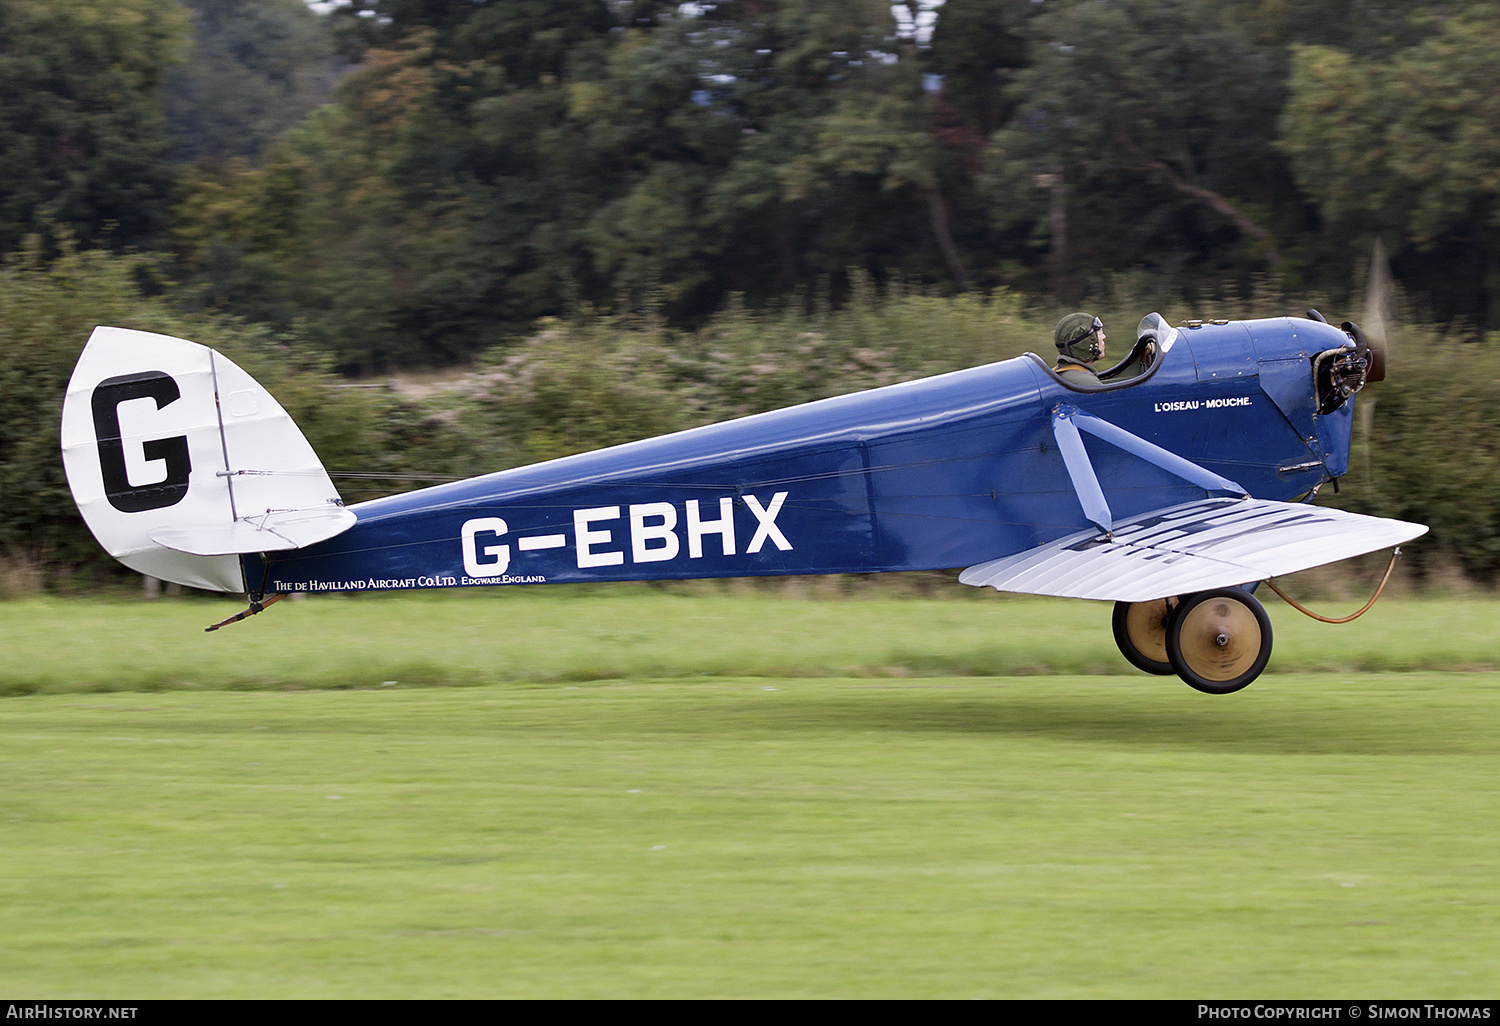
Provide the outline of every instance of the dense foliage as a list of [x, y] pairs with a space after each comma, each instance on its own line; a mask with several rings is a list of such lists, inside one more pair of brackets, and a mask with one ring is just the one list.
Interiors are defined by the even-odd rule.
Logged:
[[728, 0], [687, 4], [647, 0], [350, 0], [319, 16], [299, 0], [126, 0], [101, 7], [0, 0], [0, 253], [37, 231], [96, 245], [170, 250], [175, 302], [296, 331], [349, 371], [448, 364], [526, 335], [539, 317], [571, 316], [584, 304], [624, 313], [653, 296], [669, 324], [700, 327], [734, 295], [758, 310], [822, 288], [841, 302], [855, 270], [952, 294], [1003, 287], [1082, 303], [1105, 270], [1146, 274], [1161, 294], [1195, 294], [1269, 273], [1293, 287], [1346, 295], [1375, 237], [1383, 237], [1402, 282], [1439, 317], [1500, 327], [1500, 226], [1496, 43], [1500, 8], [1487, 0], [1320, 0], [1289, 5], [1278, 0]]
[[1145, 272], [1164, 295], [1276, 274], [1293, 287], [1346, 295], [1377, 234], [1385, 238], [1399, 275], [1438, 315], [1500, 326], [1500, 242], [1495, 233], [1493, 33], [1500, 20], [1490, 3], [1234, 0], [946, 0], [741, 0], [688, 4], [591, 0], [513, 0], [504, 4], [357, 0], [332, 19], [367, 48], [328, 106], [277, 140], [252, 163], [201, 163], [189, 171], [173, 221], [179, 274], [198, 303], [286, 327], [296, 324], [348, 369], [444, 364], [525, 334], [538, 317], [568, 315], [582, 302], [623, 312], [655, 293], [670, 324], [700, 326], [734, 294], [756, 309], [820, 287], [841, 300], [852, 268], [953, 293], [1001, 286], [1083, 302], [1104, 270]]
[[166, 127], [177, 160], [231, 157], [255, 158], [280, 133], [305, 118], [314, 107], [327, 100], [340, 67], [326, 25], [300, 0], [186, 0], [192, 31], [192, 44], [184, 48], [179, 61], [168, 69], [164, 99]]
[[65, 225], [71, 235], [88, 243], [120, 247], [155, 242], [166, 223], [172, 179], [160, 97], [163, 76], [186, 26], [181, 7], [161, 0], [122, 0], [105, 4], [57, 4], [41, 0], [0, 0], [0, 254], [16, 250], [25, 236], [52, 225]]

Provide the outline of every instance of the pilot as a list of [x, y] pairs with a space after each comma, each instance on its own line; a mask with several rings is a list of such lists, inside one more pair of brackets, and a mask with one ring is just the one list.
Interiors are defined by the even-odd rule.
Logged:
[[1102, 384], [1092, 365], [1104, 356], [1106, 337], [1101, 320], [1096, 316], [1080, 312], [1066, 315], [1058, 323], [1054, 332], [1054, 341], [1060, 355], [1054, 370], [1067, 375], [1070, 384], [1097, 385]]

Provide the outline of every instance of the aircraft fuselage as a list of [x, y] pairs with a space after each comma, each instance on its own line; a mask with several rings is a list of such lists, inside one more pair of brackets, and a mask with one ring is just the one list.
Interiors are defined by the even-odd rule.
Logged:
[[[246, 582], [269, 593], [794, 574], [861, 573], [963, 567], [1030, 548], [1089, 527], [1052, 432], [1052, 410], [1069, 404], [1242, 485], [1254, 497], [1288, 501], [1347, 471], [1352, 402], [1320, 416], [1311, 367], [1317, 353], [1352, 344], [1343, 331], [1312, 320], [1280, 318], [1188, 328], [1147, 376], [1100, 391], [1073, 390], [1036, 358], [1024, 357], [730, 421], [358, 504], [355, 527], [325, 542], [270, 556], [244, 555]], [[1204, 490], [1096, 438], [1086, 439], [1087, 452], [1117, 518], [1203, 497]]]

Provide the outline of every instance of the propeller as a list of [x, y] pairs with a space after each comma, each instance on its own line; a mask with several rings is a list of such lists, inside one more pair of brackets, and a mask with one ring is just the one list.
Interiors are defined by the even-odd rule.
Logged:
[[[1318, 366], [1318, 385], [1320, 413], [1331, 413], [1357, 393], [1366, 392], [1366, 401], [1360, 404], [1359, 425], [1368, 443], [1372, 422], [1374, 402], [1374, 384], [1383, 381], [1386, 376], [1389, 340], [1386, 328], [1392, 289], [1390, 272], [1382, 243], [1377, 239], [1372, 254], [1366, 289], [1364, 327], [1352, 321], [1343, 321], [1339, 327], [1356, 343], [1353, 351], [1346, 351]], [[1307, 311], [1308, 318], [1324, 323], [1328, 323], [1321, 313], [1314, 309]]]
[[1373, 247], [1367, 279], [1364, 318], [1364, 333], [1369, 342], [1373, 361], [1367, 378], [1368, 382], [1384, 381], [1391, 344], [1387, 331], [1387, 323], [1390, 317], [1393, 292], [1393, 285], [1387, 257], [1381, 240], [1377, 239]]
[[1362, 442], [1365, 479], [1373, 483], [1370, 465], [1370, 452], [1373, 435], [1374, 412], [1378, 390], [1369, 386], [1385, 379], [1388, 355], [1391, 351], [1391, 340], [1387, 328], [1392, 308], [1393, 286], [1388, 259], [1381, 240], [1377, 238], [1373, 246], [1367, 277], [1364, 316], [1364, 334], [1368, 342], [1371, 358], [1363, 400], [1357, 405], [1356, 422]]

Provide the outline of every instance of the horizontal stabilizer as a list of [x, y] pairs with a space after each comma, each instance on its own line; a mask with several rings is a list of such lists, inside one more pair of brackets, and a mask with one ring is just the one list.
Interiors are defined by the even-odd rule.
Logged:
[[319, 510], [302, 510], [263, 514], [224, 524], [156, 530], [150, 533], [150, 540], [173, 550], [194, 555], [212, 556], [288, 550], [307, 546], [335, 536], [352, 527], [356, 520], [355, 514], [339, 507]]
[[1023, 552], [970, 567], [959, 576], [962, 583], [1013, 592], [1075, 598], [1137, 602], [1256, 582], [1401, 544], [1427, 532], [1427, 526], [1309, 505], [1254, 499], [1211, 498], [1141, 514], [1116, 524], [1111, 539], [1092, 529]]

